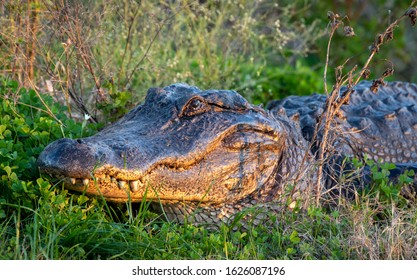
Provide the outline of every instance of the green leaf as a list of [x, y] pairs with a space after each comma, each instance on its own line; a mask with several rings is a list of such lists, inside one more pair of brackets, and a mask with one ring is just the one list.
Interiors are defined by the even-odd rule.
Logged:
[[295, 253], [296, 251], [294, 248], [290, 247], [288, 249], [287, 247], [286, 253], [289, 255], [291, 255]]
[[384, 179], [386, 177], [385, 174], [384, 174], [381, 172], [377, 172], [372, 174], [373, 178], [374, 181], [378, 181]]
[[6, 125], [0, 125], [0, 135], [4, 134], [3, 133], [6, 129], [7, 128]]
[[2, 170], [6, 171], [8, 177], [10, 178], [11, 174], [12, 171], [10, 166], [6, 166], [2, 168], [4, 169]]
[[6, 217], [5, 211], [1, 209], [0, 210], [0, 219], [2, 219]]
[[385, 195], [389, 196], [390, 195], [392, 191], [391, 187], [385, 184], [386, 183], [381, 183], [381, 187], [380, 187], [382, 191], [383, 191]]
[[298, 244], [301, 240], [298, 235], [298, 232], [294, 230], [291, 234], [290, 237], [290, 241], [294, 244]]
[[90, 199], [88, 197], [84, 195], [80, 195], [77, 200], [78, 204], [81, 205], [82, 205]]

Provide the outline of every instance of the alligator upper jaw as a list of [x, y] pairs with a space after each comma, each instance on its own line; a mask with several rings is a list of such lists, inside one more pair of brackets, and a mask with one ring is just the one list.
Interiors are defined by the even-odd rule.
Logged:
[[100, 156], [93, 147], [87, 145], [80, 140], [72, 140], [74, 139], [62, 138], [48, 145], [40, 155], [37, 161], [37, 164], [41, 173], [45, 173], [50, 175], [53, 177], [65, 177], [67, 176], [73, 178], [88, 178], [91, 176], [91, 172], [100, 160]]

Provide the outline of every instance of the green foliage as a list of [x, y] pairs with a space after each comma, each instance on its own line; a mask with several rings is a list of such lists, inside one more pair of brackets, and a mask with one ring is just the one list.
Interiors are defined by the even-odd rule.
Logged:
[[[111, 24], [103, 26], [107, 35], [105, 39], [107, 44], [98, 44], [94, 49], [99, 59], [114, 69], [107, 69], [118, 75], [112, 75], [119, 90], [127, 87], [130, 82], [129, 88], [157, 86], [175, 82], [186, 82], [206, 88], [218, 87], [223, 88], [232, 88], [236, 79], [235, 74], [250, 61], [260, 65], [273, 56], [275, 61], [282, 59], [284, 52], [292, 53], [297, 51], [287, 42], [294, 40], [300, 33], [304, 37], [296, 39], [305, 42], [315, 40], [311, 33], [317, 27], [291, 23], [295, 12], [304, 8], [305, 3], [299, 2], [277, 5], [271, 2], [256, 2], [243, 0], [237, 4], [233, 1], [208, 1], [204, 3], [190, 2], [140, 2], [142, 3], [116, 1], [105, 8], [116, 5], [121, 13], [107, 13], [102, 20]], [[139, 71], [132, 76], [136, 65]], [[145, 92], [137, 92], [136, 95], [143, 95]], [[276, 52], [277, 48], [283, 51], [282, 53]], [[118, 29], [112, 24], [118, 24]], [[298, 52], [305, 53], [305, 49]], [[139, 40], [139, 44], [134, 43]]]
[[[1, 118], [0, 135], [1, 143], [0, 152], [2, 169], [9, 170], [8, 167], [16, 173], [17, 178], [26, 179], [35, 177], [34, 168], [35, 159], [45, 146], [53, 140], [64, 137], [78, 137], [81, 133], [80, 125], [76, 124], [73, 120], [66, 118], [63, 113], [67, 110], [56, 103], [54, 105], [51, 99], [44, 95], [44, 101], [48, 104], [51, 111], [57, 118], [62, 120], [62, 124], [55, 121], [39, 108], [43, 107], [34, 90], [19, 89], [16, 102], [9, 96], [10, 92], [18, 90], [16, 83], [5, 81], [0, 87], [0, 97], [2, 100], [2, 105], [0, 108]], [[6, 172], [10, 178], [11, 172]], [[64, 133], [64, 129], [69, 132]]]
[[97, 103], [97, 107], [106, 117], [106, 122], [113, 122], [117, 120], [121, 116], [127, 113], [132, 106], [133, 102], [132, 101], [132, 93], [128, 91], [119, 91], [114, 83], [108, 82], [103, 84], [103, 88], [107, 89], [110, 100], [105, 102]]
[[401, 195], [401, 190], [406, 186], [413, 183], [414, 179], [414, 170], [406, 170], [401, 174], [398, 175], [398, 179], [394, 180], [390, 178], [390, 174], [397, 169], [396, 165], [392, 163], [377, 163], [374, 161], [366, 158], [366, 164], [370, 169], [372, 178], [372, 182], [368, 190], [365, 191], [367, 197], [374, 197], [381, 203], [386, 205], [390, 205], [394, 203], [403, 207], [406, 203], [406, 199]]
[[[3, 203], [8, 203], [17, 204], [32, 209], [38, 204], [38, 199], [45, 187], [45, 182], [38, 180], [39, 174], [36, 165], [36, 160], [41, 151], [52, 141], [59, 138], [66, 137], [74, 138], [79, 136], [83, 133], [87, 135], [93, 131], [89, 126], [85, 126], [82, 132], [82, 125], [75, 122], [65, 116], [66, 108], [58, 104], [53, 102], [51, 98], [47, 96], [42, 96], [44, 105], [34, 90], [28, 90], [23, 88], [19, 88], [15, 81], [3, 80], [0, 83], [0, 98], [1, 102], [0, 113], [0, 195], [3, 199]], [[0, 205], [0, 217], [6, 218], [8, 210]], [[50, 116], [53, 115], [62, 121], [58, 122]], [[46, 113], [48, 108], [51, 113]], [[46, 110], [45, 105], [48, 106]]]
[[309, 67], [305, 66], [300, 62], [297, 62], [294, 67], [288, 65], [281, 67], [273, 67], [269, 66], [261, 67], [255, 67], [251, 64], [246, 65], [241, 67], [239, 82], [235, 83], [239, 86], [238, 91], [247, 96], [250, 101], [256, 104], [263, 103], [272, 100], [281, 99], [290, 95], [308, 95], [314, 92], [323, 92], [323, 83], [322, 74]]

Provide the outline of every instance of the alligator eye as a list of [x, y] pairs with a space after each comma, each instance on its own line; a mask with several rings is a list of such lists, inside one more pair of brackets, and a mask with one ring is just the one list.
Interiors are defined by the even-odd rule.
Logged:
[[181, 113], [182, 116], [192, 116], [203, 113], [207, 111], [207, 105], [204, 100], [203, 100], [199, 97], [195, 97], [191, 99], [184, 105], [184, 106]]

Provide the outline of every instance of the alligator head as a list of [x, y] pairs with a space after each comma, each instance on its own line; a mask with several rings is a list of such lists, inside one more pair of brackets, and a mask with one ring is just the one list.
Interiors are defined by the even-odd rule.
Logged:
[[75, 140], [64, 138], [51, 143], [39, 156], [38, 163], [41, 172], [63, 180], [66, 188], [101, 196], [110, 201], [141, 201], [145, 199], [162, 205], [169, 219], [182, 220], [184, 215], [193, 211], [197, 208], [207, 209], [198, 216], [201, 221], [216, 220], [227, 217], [256, 200], [256, 203], [276, 199], [281, 191], [280, 182], [290, 174], [289, 166], [300, 167], [293, 161], [299, 161], [301, 156], [293, 142], [303, 141], [288, 137], [291, 123], [284, 120], [277, 121], [275, 117], [261, 108], [250, 104], [235, 91], [225, 90], [212, 90], [202, 91], [195, 87], [182, 84], [176, 84], [163, 88], [153, 88], [148, 91], [144, 104], [133, 109], [121, 119], [93, 136]]

